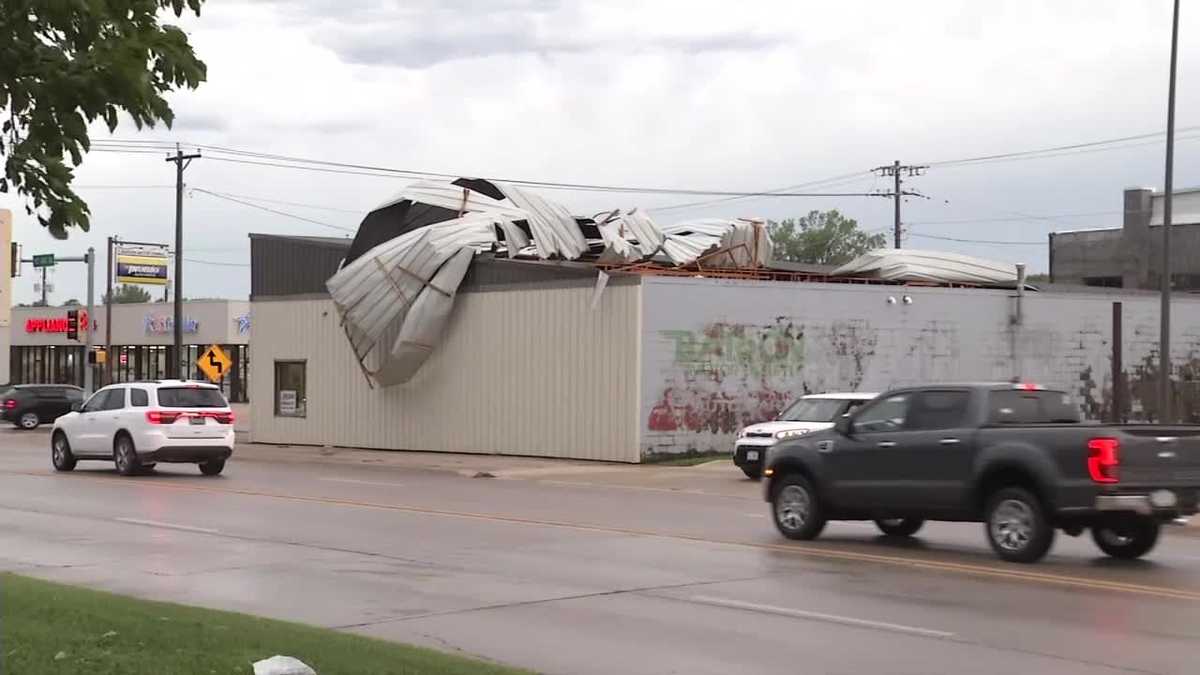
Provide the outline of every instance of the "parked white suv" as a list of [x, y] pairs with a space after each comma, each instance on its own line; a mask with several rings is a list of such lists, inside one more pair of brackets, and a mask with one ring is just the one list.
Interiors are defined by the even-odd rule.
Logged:
[[750, 425], [739, 431], [733, 451], [734, 463], [750, 478], [756, 480], [760, 478], [768, 449], [779, 442], [817, 431], [832, 428], [837, 419], [878, 396], [874, 393], [825, 393], [803, 396], [790, 405], [772, 421]]
[[99, 390], [84, 403], [75, 405], [73, 411], [56, 419], [51, 436], [52, 463], [57, 471], [73, 470], [78, 460], [111, 460], [122, 475], [132, 475], [155, 466], [157, 462], [198, 464], [202, 473], [211, 476], [219, 475], [234, 449], [234, 414], [218, 387], [205, 383], [175, 380], [112, 384]]

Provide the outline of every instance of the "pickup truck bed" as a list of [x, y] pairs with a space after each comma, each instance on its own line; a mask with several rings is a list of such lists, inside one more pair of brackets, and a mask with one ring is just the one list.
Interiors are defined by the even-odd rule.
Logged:
[[1146, 554], [1157, 540], [1159, 522], [1196, 513], [1200, 496], [1200, 426], [1081, 424], [1066, 394], [1013, 384], [972, 384], [906, 388], [884, 394], [829, 430], [816, 432], [774, 447], [767, 458], [765, 493], [778, 527], [785, 536], [802, 539], [816, 537], [827, 520], [866, 519], [877, 521], [886, 533], [914, 534], [924, 520], [982, 521], [995, 552], [1007, 560], [1027, 562], [1044, 557], [1058, 528], [1075, 536], [1090, 528], [1099, 546], [1110, 555], [1130, 558]]

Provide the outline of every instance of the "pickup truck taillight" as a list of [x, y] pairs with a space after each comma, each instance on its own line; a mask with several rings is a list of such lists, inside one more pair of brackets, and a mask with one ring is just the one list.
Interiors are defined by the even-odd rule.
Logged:
[[1091, 479], [1097, 483], [1118, 483], [1119, 451], [1119, 441], [1114, 438], [1093, 438], [1088, 441], [1089, 456], [1087, 462], [1088, 471]]
[[146, 412], [146, 418], [149, 423], [154, 424], [172, 424], [179, 418], [180, 414], [176, 412], [156, 411], [153, 410]]

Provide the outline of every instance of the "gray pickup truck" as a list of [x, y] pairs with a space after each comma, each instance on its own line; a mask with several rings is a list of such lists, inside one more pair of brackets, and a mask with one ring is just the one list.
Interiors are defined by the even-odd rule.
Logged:
[[1033, 563], [1051, 549], [1057, 529], [1076, 537], [1089, 528], [1098, 547], [1112, 557], [1132, 559], [1144, 555], [1156, 545], [1161, 523], [1196, 513], [1200, 482], [1200, 426], [1083, 424], [1066, 394], [1026, 384], [971, 384], [916, 387], [890, 391], [838, 421], [835, 427], [774, 446], [767, 457], [765, 492], [778, 530], [788, 538], [806, 540], [818, 537], [828, 520], [873, 520], [887, 536], [912, 536], [928, 520], [982, 522], [991, 547], [1002, 560]]

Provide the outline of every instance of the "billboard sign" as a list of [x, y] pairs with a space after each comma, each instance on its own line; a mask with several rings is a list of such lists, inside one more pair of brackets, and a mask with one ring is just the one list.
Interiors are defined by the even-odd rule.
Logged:
[[168, 275], [169, 257], [165, 250], [141, 249], [118, 249], [116, 253], [116, 282], [124, 284], [135, 284], [165, 286], [168, 282]]

